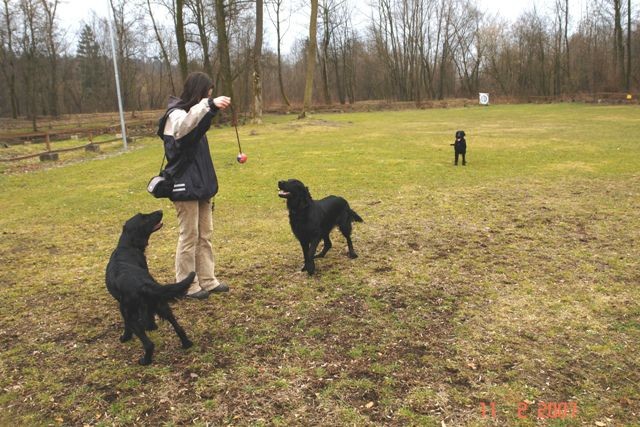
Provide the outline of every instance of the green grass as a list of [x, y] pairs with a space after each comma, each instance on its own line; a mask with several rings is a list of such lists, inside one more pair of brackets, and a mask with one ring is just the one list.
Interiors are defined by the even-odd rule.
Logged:
[[[214, 213], [216, 274], [233, 288], [230, 294], [176, 304], [174, 311], [196, 345], [185, 352], [166, 323], [150, 335], [156, 344], [155, 364], [145, 368], [135, 365], [142, 349], [138, 341], [119, 343], [121, 321], [116, 305], [104, 288], [104, 269], [124, 221], [134, 213], [164, 209], [166, 227], [152, 237], [147, 253], [151, 271], [160, 282], [171, 282], [177, 233], [175, 213], [170, 201], [152, 199], [144, 189], [162, 159], [160, 140], [146, 139], [124, 154], [117, 150], [24, 174], [11, 169], [0, 175], [0, 414], [0, 424], [141, 425], [442, 425], [608, 425], [633, 425], [639, 418], [640, 278], [640, 108], [628, 107], [559, 104], [323, 115], [299, 122], [291, 116], [268, 116], [262, 126], [243, 126], [239, 132], [249, 162], [239, 166], [233, 128], [214, 129], [208, 134], [220, 184]], [[348, 260], [343, 238], [335, 233], [333, 249], [317, 263], [318, 273], [313, 279], [300, 272], [302, 254], [290, 231], [284, 202], [276, 196], [278, 179], [301, 178], [317, 199], [330, 194], [344, 195], [366, 222], [355, 225], [354, 242], [360, 258]], [[577, 417], [554, 420], [537, 419], [539, 402], [577, 402]], [[458, 128], [468, 134], [468, 166], [453, 167], [452, 138]], [[482, 417], [481, 403], [495, 402], [496, 418]], [[518, 403], [529, 402], [526, 418], [518, 419]]]

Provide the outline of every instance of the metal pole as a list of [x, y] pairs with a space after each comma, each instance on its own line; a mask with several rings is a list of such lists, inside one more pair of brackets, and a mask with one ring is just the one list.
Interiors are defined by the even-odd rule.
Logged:
[[120, 86], [119, 75], [117, 64], [115, 44], [112, 26], [111, 21], [110, 5], [108, 2], [108, 16], [107, 20], [109, 29], [113, 60], [117, 94], [122, 136], [123, 140], [123, 144], [125, 151], [127, 148], [127, 142], [126, 131], [123, 108]]

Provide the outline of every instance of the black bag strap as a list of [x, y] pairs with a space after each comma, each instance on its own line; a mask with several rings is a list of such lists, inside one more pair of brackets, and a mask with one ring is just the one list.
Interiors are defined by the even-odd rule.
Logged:
[[[162, 162], [159, 170], [159, 174], [157, 175], [161, 175], [163, 170], [164, 164], [166, 158], [166, 154], [163, 154]], [[164, 152], [164, 148], [163, 146], [163, 150]]]
[[[177, 109], [178, 108], [172, 108], [167, 110], [160, 120], [158, 134], [163, 141], [164, 143], [163, 137], [163, 134], [164, 126], [168, 117], [171, 113]], [[159, 170], [159, 174], [161, 177], [164, 165], [164, 164], [166, 157], [166, 153], [164, 150], [164, 144], [163, 142], [163, 156], [161, 165]]]

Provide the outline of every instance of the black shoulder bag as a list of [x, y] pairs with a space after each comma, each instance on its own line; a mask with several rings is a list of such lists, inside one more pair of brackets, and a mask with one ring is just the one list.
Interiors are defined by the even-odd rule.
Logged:
[[152, 177], [147, 186], [147, 191], [156, 198], [167, 198], [171, 195], [173, 188], [174, 184], [172, 179], [168, 179], [165, 175], [163, 170], [164, 162], [166, 157], [163, 153], [163, 157], [159, 172], [157, 176]]

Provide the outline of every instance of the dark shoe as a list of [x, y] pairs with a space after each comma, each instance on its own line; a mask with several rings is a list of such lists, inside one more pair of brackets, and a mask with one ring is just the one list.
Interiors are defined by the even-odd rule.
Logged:
[[229, 286], [223, 283], [219, 283], [219, 285], [212, 289], [207, 292], [211, 293], [222, 293], [229, 292]]
[[209, 292], [205, 290], [201, 290], [194, 293], [185, 295], [187, 298], [200, 299], [207, 299], [209, 295]]

